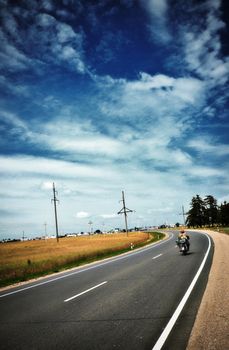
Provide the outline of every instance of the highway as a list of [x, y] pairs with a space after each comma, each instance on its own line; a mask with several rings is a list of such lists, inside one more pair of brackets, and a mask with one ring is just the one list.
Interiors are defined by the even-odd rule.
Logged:
[[213, 254], [213, 247], [207, 235], [191, 231], [191, 246], [190, 253], [184, 257], [175, 246], [176, 233], [170, 232], [167, 240], [124, 255], [42, 279], [38, 281], [0, 292], [0, 329], [1, 349], [61, 349], [100, 350], [122, 349], [131, 350], [152, 349], [157, 350], [161, 349], [178, 350], [185, 349], [198, 307], [205, 288]]

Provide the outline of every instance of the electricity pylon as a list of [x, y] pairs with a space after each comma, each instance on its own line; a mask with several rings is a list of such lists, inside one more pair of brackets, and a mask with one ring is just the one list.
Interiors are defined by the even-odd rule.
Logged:
[[60, 202], [59, 201], [56, 197], [56, 194], [58, 194], [57, 190], [56, 192], [54, 181], [53, 183], [53, 199], [51, 200], [54, 204], [55, 221], [56, 231], [56, 238], [58, 243], [59, 241], [58, 226], [57, 215], [56, 202]]
[[186, 221], [185, 215], [186, 215], [184, 210], [184, 206], [182, 204], [182, 213], [178, 214], [183, 216], [183, 223], [185, 227]]
[[127, 219], [127, 213], [132, 212], [134, 211], [127, 208], [126, 207], [125, 202], [124, 191], [122, 191], [122, 200], [121, 200], [123, 203], [123, 208], [117, 213], [120, 214], [124, 214], [125, 220], [125, 224], [127, 236], [128, 236], [128, 232]]
[[89, 228], [90, 226], [89, 233], [90, 234], [92, 234], [93, 229], [92, 226], [93, 222], [91, 220], [88, 222]]

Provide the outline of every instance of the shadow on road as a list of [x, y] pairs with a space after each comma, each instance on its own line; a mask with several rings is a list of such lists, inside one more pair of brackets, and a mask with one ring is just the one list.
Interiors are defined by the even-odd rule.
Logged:
[[180, 256], [188, 256], [196, 253], [194, 252], [188, 252], [185, 254], [180, 253]]

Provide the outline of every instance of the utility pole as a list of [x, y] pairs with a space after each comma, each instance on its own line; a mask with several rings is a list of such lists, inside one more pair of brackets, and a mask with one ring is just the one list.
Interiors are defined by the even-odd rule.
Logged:
[[185, 225], [186, 220], [185, 215], [184, 206], [182, 204], [182, 213], [178, 214], [180, 215], [183, 215], [183, 221], [185, 227]]
[[58, 194], [57, 190], [56, 192], [54, 181], [53, 183], [53, 197], [52, 201], [54, 204], [55, 221], [56, 231], [56, 236], [57, 242], [59, 242], [58, 227], [57, 215], [56, 202], [60, 202], [59, 201], [56, 197], [56, 194]]
[[128, 237], [128, 233], [127, 218], [127, 213], [132, 212], [134, 211], [127, 208], [126, 207], [125, 202], [124, 191], [122, 191], [122, 200], [121, 200], [123, 203], [123, 208], [117, 213], [120, 214], [124, 214], [125, 222], [126, 232]]
[[92, 226], [93, 222], [91, 220], [88, 222], [89, 228], [90, 226], [89, 233], [91, 235], [93, 230]]
[[23, 234], [22, 239], [24, 243], [25, 237], [26, 239], [25, 235], [24, 231], [23, 230]]
[[44, 225], [45, 229], [45, 237], [47, 237], [47, 223], [45, 221]]

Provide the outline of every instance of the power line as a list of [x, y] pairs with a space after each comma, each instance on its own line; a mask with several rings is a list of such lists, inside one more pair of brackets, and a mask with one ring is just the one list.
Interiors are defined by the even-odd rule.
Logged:
[[54, 204], [55, 221], [56, 231], [56, 238], [58, 243], [59, 241], [58, 227], [57, 214], [56, 202], [60, 202], [59, 201], [56, 197], [56, 193], [58, 196], [58, 192], [56, 191], [54, 181], [53, 184], [53, 199], [51, 200]]
[[123, 203], [123, 208], [117, 213], [120, 214], [124, 214], [125, 222], [126, 232], [128, 237], [128, 233], [127, 218], [127, 213], [132, 212], [134, 211], [129, 209], [128, 209], [125, 204], [124, 190], [123, 192], [122, 190], [122, 200], [121, 200]]

